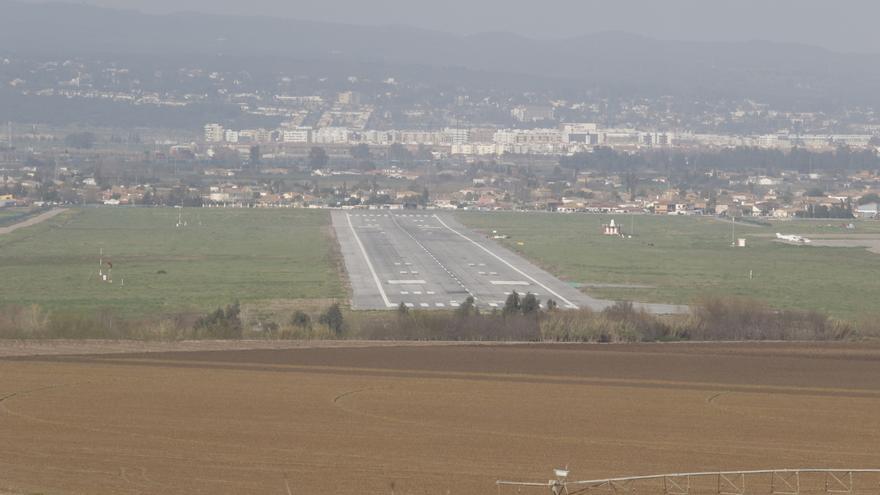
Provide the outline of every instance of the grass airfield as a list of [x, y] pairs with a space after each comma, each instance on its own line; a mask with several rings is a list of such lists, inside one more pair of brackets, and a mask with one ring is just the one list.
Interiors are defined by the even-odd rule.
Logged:
[[[185, 312], [203, 313], [240, 298], [241, 303], [288, 310], [295, 306], [325, 307], [327, 301], [349, 299], [327, 211], [295, 209], [123, 208], [72, 209], [43, 223], [0, 236], [0, 302], [17, 305], [37, 304], [48, 310], [76, 311], [105, 309], [133, 318]], [[512, 237], [501, 242], [566, 281], [599, 298], [685, 305], [704, 295], [735, 295], [761, 300], [776, 308], [818, 310], [845, 319], [873, 318], [875, 294], [880, 293], [880, 278], [869, 276], [880, 268], [880, 255], [861, 247], [794, 246], [774, 241], [775, 231], [816, 237], [880, 236], [880, 222], [853, 222], [855, 229], [845, 229], [846, 222], [836, 220], [779, 222], [772, 226], [737, 224], [735, 236], [747, 238], [747, 248], [730, 248], [731, 224], [711, 218], [685, 217], [492, 212], [459, 212], [459, 221], [488, 235], [494, 230]], [[627, 233], [636, 230], [631, 240], [601, 236], [601, 225], [615, 218]], [[113, 265], [113, 285], [97, 281], [100, 249]]]
[[[239, 299], [243, 302], [343, 298], [345, 293], [337, 265], [327, 212], [296, 209], [263, 209], [88, 208], [71, 210], [47, 221], [0, 237], [0, 302], [21, 305], [39, 304], [46, 309], [72, 311], [106, 309], [132, 317], [191, 311], [203, 312]], [[104, 261], [112, 263], [112, 284], [97, 281], [101, 249]], [[102, 272], [107, 273], [110, 266], [105, 263]]]
[[[571, 283], [584, 284], [583, 290], [599, 298], [661, 303], [687, 304], [702, 296], [736, 295], [761, 300], [776, 308], [818, 310], [842, 318], [870, 317], [875, 310], [875, 294], [880, 293], [880, 278], [872, 276], [880, 267], [880, 256], [861, 247], [794, 246], [774, 241], [775, 233], [810, 235], [880, 235], [880, 221], [853, 221], [855, 229], [846, 229], [847, 221], [829, 220], [774, 222], [771, 227], [737, 223], [735, 237], [747, 239], [747, 248], [731, 248], [732, 225], [713, 218], [680, 216], [553, 214], [549, 213], [463, 212], [457, 216], [461, 222], [488, 235], [494, 230], [512, 237], [501, 242]], [[614, 218], [625, 234], [635, 233], [631, 239], [604, 236], [600, 227]]]

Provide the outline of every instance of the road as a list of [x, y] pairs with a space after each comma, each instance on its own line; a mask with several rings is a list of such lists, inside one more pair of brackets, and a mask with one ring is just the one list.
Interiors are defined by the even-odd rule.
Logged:
[[[590, 297], [500, 245], [467, 229], [448, 214], [419, 211], [398, 211], [366, 210], [344, 211], [332, 211], [333, 223], [342, 252], [352, 288], [352, 308], [357, 309], [395, 309], [402, 303], [414, 309], [441, 309], [456, 308], [469, 296], [473, 297], [478, 307], [486, 309], [501, 308], [511, 291], [535, 294], [543, 305], [551, 298], [563, 309], [589, 308], [600, 310], [614, 303]], [[645, 309], [655, 313], [675, 313], [685, 310], [680, 306], [644, 304]]]
[[37, 224], [49, 219], [68, 210], [62, 208], [57, 208], [29, 218], [18, 223], [5, 227], [0, 227], [0, 235], [10, 233], [16, 230]]

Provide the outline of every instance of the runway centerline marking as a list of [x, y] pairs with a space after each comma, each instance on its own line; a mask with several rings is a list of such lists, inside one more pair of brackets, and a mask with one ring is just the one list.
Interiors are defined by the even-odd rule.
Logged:
[[455, 275], [442, 263], [417, 239], [410, 232], [405, 229], [392, 217], [392, 221], [395, 225], [397, 227], [407, 235], [431, 258], [468, 294], [472, 297], [477, 298]]
[[354, 227], [349, 214], [345, 214], [350, 228], [355, 240], [362, 253], [376, 285], [381, 297], [386, 305], [386, 307], [395, 307], [390, 301], [384, 289], [372, 263]]
[[457, 235], [473, 244], [503, 263], [524, 277], [525, 277], [549, 292], [571, 308], [575, 309], [579, 308], [575, 304], [568, 300], [534, 278], [524, 272], [499, 256], [487, 248], [452, 228], [447, 224], [438, 216], [434, 214], [434, 217], [439, 223], [452, 232]]

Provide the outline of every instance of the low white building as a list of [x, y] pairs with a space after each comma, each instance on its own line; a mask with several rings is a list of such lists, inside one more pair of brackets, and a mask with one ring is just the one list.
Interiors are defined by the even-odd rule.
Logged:
[[555, 111], [552, 106], [544, 105], [522, 105], [516, 107], [511, 110], [511, 116], [521, 122], [535, 122], [543, 120], [552, 120], [555, 116]]
[[283, 130], [281, 134], [282, 142], [287, 143], [311, 143], [311, 137], [312, 129], [308, 127], [296, 127], [289, 129]]
[[880, 218], [880, 204], [876, 203], [868, 203], [857, 207], [855, 213], [860, 218], [866, 218], [871, 219]]
[[348, 144], [350, 141], [350, 133], [348, 129], [344, 127], [325, 127], [317, 129], [313, 133], [313, 137], [312, 142], [320, 144]]
[[507, 129], [495, 132], [493, 138], [494, 144], [500, 148], [499, 153], [507, 152], [518, 154], [549, 154], [561, 152], [562, 134], [558, 129], [530, 129], [526, 130], [516, 129]]
[[503, 152], [503, 148], [493, 143], [473, 143], [471, 144], [453, 144], [451, 147], [451, 154], [456, 155], [469, 155], [484, 156], [502, 154]]

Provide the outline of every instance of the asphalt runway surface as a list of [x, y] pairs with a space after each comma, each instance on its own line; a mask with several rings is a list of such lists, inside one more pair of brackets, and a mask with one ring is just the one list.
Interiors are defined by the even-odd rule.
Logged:
[[23, 228], [38, 224], [66, 211], [68, 209], [60, 208], [56, 208], [32, 217], [30, 217], [18, 223], [5, 227], [0, 227], [0, 235], [10, 233], [22, 228]]
[[[614, 303], [590, 297], [495, 242], [471, 231], [456, 221], [452, 215], [423, 211], [337, 210], [332, 212], [332, 219], [352, 287], [352, 308], [357, 309], [395, 309], [402, 303], [413, 309], [446, 309], [458, 307], [468, 296], [472, 296], [480, 309], [500, 309], [511, 292], [535, 294], [543, 306], [552, 298], [562, 309], [588, 308], [600, 310]], [[643, 304], [647, 310], [657, 313], [673, 313], [683, 311], [680, 306]]]

